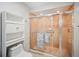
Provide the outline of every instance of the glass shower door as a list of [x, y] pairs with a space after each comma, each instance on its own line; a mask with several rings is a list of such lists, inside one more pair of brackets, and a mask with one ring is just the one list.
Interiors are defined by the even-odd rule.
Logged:
[[31, 25], [30, 23], [31, 27], [31, 34], [30, 32], [31, 38], [31, 49], [33, 49], [41, 52], [46, 53], [57, 56], [72, 56], [72, 41], [73, 37], [72, 39], [73, 35], [73, 31], [72, 28], [73, 30], [72, 25], [72, 14], [64, 13], [62, 14], [58, 14], [51, 16], [44, 16], [33, 18], [31, 20]]
[[72, 45], [73, 33], [72, 20], [72, 13], [68, 14], [63, 14], [62, 17], [63, 21], [62, 34], [63, 34], [62, 37], [63, 41], [62, 39], [62, 48], [64, 51], [64, 55], [67, 56], [72, 56], [72, 51], [73, 53], [72, 49], [73, 51]]

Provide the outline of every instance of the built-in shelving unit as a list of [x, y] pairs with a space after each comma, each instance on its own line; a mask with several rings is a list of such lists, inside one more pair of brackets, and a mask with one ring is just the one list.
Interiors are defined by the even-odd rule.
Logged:
[[2, 52], [2, 56], [4, 57], [8, 56], [6, 55], [7, 53], [7, 49], [8, 47], [16, 44], [24, 41], [24, 18], [23, 18], [19, 16], [17, 16], [13, 14], [6, 12], [1, 12], [1, 20], [0, 18], [2, 25], [1, 23], [2, 30], [1, 28], [2, 34], [1, 33], [2, 37], [1, 39], [0, 39], [2, 43], [1, 42], [2, 50], [1, 48]]

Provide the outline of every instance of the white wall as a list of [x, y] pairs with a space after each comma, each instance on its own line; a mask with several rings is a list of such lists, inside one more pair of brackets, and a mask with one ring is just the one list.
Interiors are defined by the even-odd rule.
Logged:
[[2, 54], [2, 48], [1, 43], [2, 45], [1, 38], [1, 13], [0, 16], [0, 57], [2, 56], [1, 52]]
[[16, 15], [19, 16], [23, 17], [28, 21], [26, 22], [25, 23], [25, 35], [26, 33], [24, 45], [25, 49], [28, 49], [29, 45], [28, 43], [29, 39], [29, 31], [28, 33], [29, 29], [28, 16], [29, 8], [27, 6], [20, 2], [0, 2], [0, 13], [2, 11], [6, 11]]
[[75, 3], [75, 5], [77, 8], [74, 13], [74, 42], [73, 40], [74, 44], [74, 55], [75, 57], [79, 57], [79, 26], [78, 28], [79, 24], [79, 3]]

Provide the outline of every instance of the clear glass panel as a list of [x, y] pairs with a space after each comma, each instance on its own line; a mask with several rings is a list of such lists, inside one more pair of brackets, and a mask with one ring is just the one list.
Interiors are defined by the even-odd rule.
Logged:
[[51, 37], [50, 42], [50, 53], [53, 55], [60, 56], [59, 43], [59, 15], [57, 14], [58, 15], [53, 15], [51, 19], [52, 19], [52, 24], [53, 22], [52, 27], [51, 36], [50, 39]]
[[[43, 18], [43, 16], [38, 18], [32, 18], [31, 21], [31, 48], [36, 50], [40, 50], [39, 51], [47, 53], [58, 56], [72, 56], [72, 35], [73, 37], [72, 33], [73, 35], [72, 28], [72, 15], [70, 14], [64, 14], [60, 15], [59, 14], [55, 15], [51, 16], [53, 17], [48, 16], [44, 16]], [[51, 21], [52, 19], [52, 23]]]
[[31, 25], [30, 29], [31, 27], [31, 32], [37, 32], [39, 28], [39, 20], [38, 22], [39, 18], [31, 18], [30, 21], [30, 27]]
[[62, 34], [63, 34], [62, 37], [63, 41], [62, 39], [62, 45], [64, 56], [72, 56], [72, 41], [73, 37], [72, 39], [73, 35], [71, 34], [73, 34], [72, 29], [72, 14], [64, 14], [62, 15], [63, 21]]

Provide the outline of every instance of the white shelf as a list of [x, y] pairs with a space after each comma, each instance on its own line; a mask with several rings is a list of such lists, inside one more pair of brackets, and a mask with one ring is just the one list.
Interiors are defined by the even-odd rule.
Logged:
[[24, 25], [24, 22], [16, 22], [8, 20], [5, 20], [5, 22], [11, 24], [15, 24]]
[[10, 46], [19, 42], [24, 41], [24, 38], [16, 38], [18, 39], [9, 40], [11, 41], [6, 41], [6, 47]]
[[24, 25], [12, 24], [8, 24], [4, 25], [6, 26], [6, 33], [13, 33], [20, 32], [24, 31]]
[[[17, 43], [24, 41], [24, 35], [21, 36], [21, 37], [19, 36], [20, 38], [16, 38], [15, 34], [17, 35], [20, 35], [20, 34], [17, 34], [18, 32], [23, 32], [24, 33], [24, 20], [26, 19], [22, 17], [20, 17], [16, 15], [7, 12], [9, 12], [3, 11], [3, 12], [1, 12], [1, 22], [2, 22], [1, 28], [2, 27], [1, 33], [2, 32], [2, 39], [1, 39], [2, 43], [1, 43], [2, 44], [2, 47], [1, 48], [2, 48], [2, 51], [1, 52], [2, 52], [2, 57], [6, 57], [7, 55], [6, 55], [7, 54], [7, 47], [11, 46], [11, 45], [15, 45]], [[13, 37], [13, 34], [14, 34], [14, 37], [15, 39], [12, 38], [13, 39], [7, 40], [9, 38], [12, 36]], [[10, 33], [11, 35], [7, 37], [7, 34], [9, 35]], [[14, 33], [16, 33], [14, 34]], [[23, 37], [22, 37], [23, 36]]]

